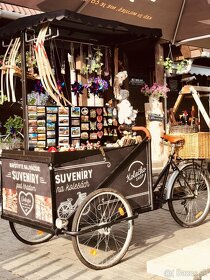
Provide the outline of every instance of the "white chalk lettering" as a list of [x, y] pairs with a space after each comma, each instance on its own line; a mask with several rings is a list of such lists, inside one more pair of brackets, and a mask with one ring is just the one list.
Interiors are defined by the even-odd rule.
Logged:
[[27, 182], [28, 183], [38, 184], [39, 182], [38, 178], [39, 178], [38, 174], [16, 171], [13, 170], [12, 173], [12, 179], [15, 181]]
[[71, 182], [75, 182], [83, 180], [87, 180], [92, 178], [92, 169], [88, 170], [83, 170], [83, 169], [79, 171], [69, 172], [71, 173], [57, 174], [55, 176], [55, 180], [56, 184], [63, 184], [67, 182], [69, 183]]
[[136, 172], [135, 169], [131, 175], [131, 173], [127, 174], [126, 179], [127, 177], [127, 182], [129, 182], [133, 180], [134, 179], [136, 179], [136, 181], [142, 178], [146, 171], [146, 168], [144, 168], [141, 166]]

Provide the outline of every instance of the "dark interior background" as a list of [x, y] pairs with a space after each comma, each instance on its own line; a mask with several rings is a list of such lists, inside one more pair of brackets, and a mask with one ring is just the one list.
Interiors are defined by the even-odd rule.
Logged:
[[[133, 85], [130, 83], [131, 79], [137, 79], [142, 80], [150, 86], [155, 80], [154, 72], [155, 68], [155, 49], [156, 39], [144, 39], [134, 43], [122, 45], [119, 51], [119, 58], [120, 60], [119, 71], [123, 70], [127, 70], [128, 74], [128, 78], [125, 82], [125, 87], [129, 89], [130, 94], [129, 99], [133, 107], [139, 111], [136, 122], [137, 125], [145, 125], [145, 117], [144, 106], [145, 102], [148, 102], [148, 98], [141, 93], [141, 85]], [[21, 92], [21, 82], [19, 77], [15, 77], [17, 103], [5, 102], [3, 106], [0, 105], [0, 111], [1, 133], [4, 133], [3, 125], [9, 116], [13, 116], [14, 114], [22, 116]], [[167, 78], [167, 83], [171, 90], [168, 94], [167, 103], [168, 109], [174, 106], [176, 100], [179, 92], [184, 84], [181, 79], [190, 75], [179, 75], [172, 78]], [[193, 104], [197, 110], [197, 107], [191, 95], [187, 95], [184, 99], [180, 106], [176, 115], [177, 118], [185, 109], [190, 113]], [[210, 86], [210, 79], [206, 76], [197, 75], [195, 80], [190, 84], [205, 86]], [[202, 65], [210, 66], [210, 59], [206, 58], [194, 60], [194, 63]], [[202, 102], [207, 112], [209, 112], [209, 101], [207, 96], [205, 97], [201, 97]], [[201, 131], [208, 131], [208, 128], [201, 115]], [[112, 97], [112, 89], [111, 86], [105, 97], [106, 101]], [[30, 81], [28, 83], [28, 92], [29, 94], [34, 87], [34, 82]], [[66, 84], [69, 91], [70, 88], [70, 81], [66, 77]], [[5, 52], [5, 48], [1, 47], [0, 51], [1, 55]], [[66, 74], [68, 77], [68, 69]], [[65, 54], [66, 56], [67, 50]]]

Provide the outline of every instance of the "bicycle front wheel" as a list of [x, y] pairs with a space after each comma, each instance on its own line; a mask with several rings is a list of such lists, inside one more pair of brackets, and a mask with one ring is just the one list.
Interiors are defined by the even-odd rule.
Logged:
[[[81, 231], [79, 235], [72, 237], [73, 246], [76, 253], [81, 262], [90, 268], [95, 269], [102, 269], [110, 267], [118, 263], [128, 250], [132, 238], [133, 228], [133, 219], [127, 219], [133, 215], [132, 210], [128, 202], [121, 194], [114, 190], [108, 188], [106, 189], [96, 190], [87, 197], [78, 208], [73, 220], [72, 229], [74, 231]], [[109, 223], [109, 225], [103, 227], [103, 225]]]
[[169, 209], [174, 220], [179, 224], [184, 227], [192, 227], [200, 225], [204, 221], [208, 214], [210, 207], [210, 184], [208, 178], [202, 170], [197, 164], [189, 164], [184, 167], [177, 175], [174, 179], [168, 203]]
[[48, 233], [41, 230], [36, 229], [16, 223], [9, 221], [9, 224], [12, 232], [18, 240], [26, 244], [30, 245], [34, 245], [43, 243], [49, 241], [54, 235], [55, 234]]

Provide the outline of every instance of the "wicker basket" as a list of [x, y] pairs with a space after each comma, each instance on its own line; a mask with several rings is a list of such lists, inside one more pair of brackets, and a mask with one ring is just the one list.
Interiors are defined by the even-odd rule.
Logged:
[[180, 134], [179, 136], [184, 138], [185, 140], [185, 144], [183, 148], [179, 152], [179, 156], [183, 158], [193, 159], [192, 158], [206, 159], [210, 158], [210, 132], [197, 132], [199, 133], [194, 133]]
[[198, 126], [182, 125], [174, 125], [176, 126], [171, 126], [170, 130], [170, 134], [182, 134], [193, 133], [197, 133], [198, 131]]

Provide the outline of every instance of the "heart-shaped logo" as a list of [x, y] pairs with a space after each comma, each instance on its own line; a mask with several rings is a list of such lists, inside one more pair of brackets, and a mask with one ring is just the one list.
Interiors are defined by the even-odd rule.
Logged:
[[97, 122], [100, 122], [98, 123], [102, 122], [103, 118], [102, 116], [97, 116]]
[[100, 130], [103, 128], [103, 124], [101, 123], [97, 123], [97, 129]]
[[102, 113], [102, 108], [98, 108], [96, 109], [97, 115], [101, 115]]
[[98, 130], [97, 135], [100, 140], [103, 136], [103, 132], [102, 131], [99, 131]]
[[32, 194], [28, 192], [29, 193], [26, 193], [22, 191], [20, 191], [19, 196], [19, 204], [23, 212], [26, 216], [28, 216], [32, 210], [34, 206], [34, 198]]

